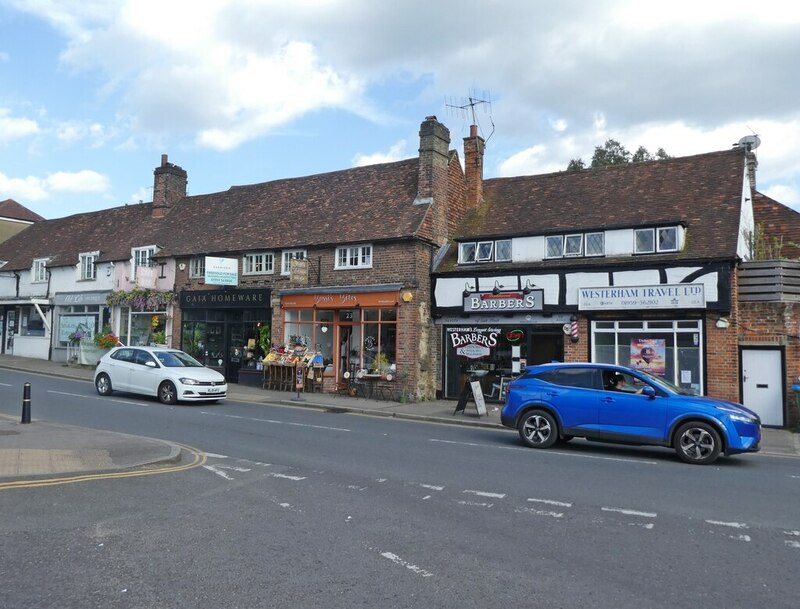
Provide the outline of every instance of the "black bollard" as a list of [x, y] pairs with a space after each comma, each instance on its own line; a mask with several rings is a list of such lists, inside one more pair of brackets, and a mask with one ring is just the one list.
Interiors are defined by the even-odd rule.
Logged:
[[29, 382], [24, 384], [23, 394], [22, 413], [21, 424], [29, 424], [31, 421], [31, 385]]

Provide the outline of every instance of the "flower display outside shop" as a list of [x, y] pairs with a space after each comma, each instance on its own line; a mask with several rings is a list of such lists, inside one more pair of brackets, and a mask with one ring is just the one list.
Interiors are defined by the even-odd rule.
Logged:
[[76, 330], [75, 332], [68, 334], [68, 338], [70, 345], [78, 345], [86, 336], [86, 334], [80, 330]]
[[101, 333], [96, 335], [94, 341], [97, 346], [102, 349], [109, 349], [117, 345], [119, 338], [111, 332], [106, 333]]
[[162, 291], [144, 288], [136, 288], [129, 290], [117, 290], [108, 295], [105, 302], [110, 306], [118, 306], [129, 307], [134, 310], [138, 311], [159, 310], [164, 310], [176, 300], [176, 293], [169, 291]]

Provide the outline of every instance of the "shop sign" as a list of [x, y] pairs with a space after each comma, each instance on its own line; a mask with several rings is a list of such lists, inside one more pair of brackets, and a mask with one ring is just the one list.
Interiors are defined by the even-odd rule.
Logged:
[[508, 330], [506, 334], [506, 340], [510, 343], [514, 343], [518, 342], [524, 338], [524, 331], [520, 329], [515, 329], [511, 330]]
[[313, 294], [290, 294], [282, 296], [281, 303], [282, 308], [302, 308], [343, 309], [361, 307], [390, 307], [397, 306], [399, 299], [399, 292], [368, 292], [364, 293], [354, 292], [319, 293]]
[[240, 289], [238, 290], [207, 290], [195, 291], [185, 290], [180, 292], [180, 305], [181, 309], [204, 308], [270, 308], [271, 291], [267, 289]]
[[54, 304], [59, 306], [82, 305], [106, 305], [106, 298], [110, 292], [104, 291], [102, 292], [85, 292], [63, 293], [57, 293], [54, 297]]
[[466, 327], [459, 328], [449, 328], [447, 332], [451, 346], [454, 348], [457, 355], [471, 359], [478, 359], [490, 355], [491, 351], [497, 344], [500, 333], [500, 328]]
[[471, 293], [463, 298], [463, 308], [464, 312], [490, 313], [507, 312], [541, 311], [543, 303], [543, 290], [533, 290], [527, 294], [523, 292], [502, 292], [498, 294], [488, 293]]
[[238, 285], [238, 259], [233, 259], [205, 256], [205, 272], [204, 279], [206, 284], [211, 285]]
[[646, 286], [629, 286], [594, 288], [578, 288], [578, 310], [603, 310], [612, 309], [617, 310], [693, 308], [706, 308], [704, 284], [662, 284]]

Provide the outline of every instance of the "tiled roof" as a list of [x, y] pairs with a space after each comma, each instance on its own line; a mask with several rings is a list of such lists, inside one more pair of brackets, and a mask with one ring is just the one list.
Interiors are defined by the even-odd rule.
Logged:
[[753, 202], [755, 222], [762, 228], [764, 237], [770, 241], [780, 253], [781, 258], [800, 259], [800, 213], [759, 192], [755, 192]]
[[8, 218], [18, 220], [33, 222], [44, 220], [41, 216], [30, 210], [12, 199], [6, 199], [0, 203], [0, 218]]
[[152, 204], [139, 204], [126, 206], [50, 220], [41, 220], [0, 244], [0, 260], [8, 261], [1, 271], [20, 270], [30, 268], [34, 258], [52, 258], [47, 265], [52, 267], [76, 265], [79, 253], [100, 250], [100, 261], [129, 259], [131, 247], [155, 244], [150, 235], [155, 234], [157, 221], [151, 218]]
[[488, 179], [484, 183], [484, 203], [466, 218], [457, 232], [458, 238], [491, 238], [600, 229], [684, 223], [687, 228], [687, 249], [671, 258], [735, 258], [736, 254], [745, 158], [743, 150], [724, 151], [679, 158], [570, 172], [561, 172], [543, 175]]
[[236, 187], [220, 193], [187, 197], [175, 206], [164, 219], [159, 238], [165, 249], [158, 255], [169, 256], [328, 245], [338, 243], [377, 241], [415, 236], [422, 224], [429, 205], [413, 205], [417, 193], [419, 158], [302, 177]]

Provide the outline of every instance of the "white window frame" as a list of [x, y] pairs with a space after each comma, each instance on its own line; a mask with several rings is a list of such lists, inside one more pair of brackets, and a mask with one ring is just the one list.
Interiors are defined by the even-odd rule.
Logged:
[[[545, 259], [552, 259], [563, 258], [564, 254], [564, 239], [563, 235], [551, 235], [545, 237], [545, 250], [544, 255]], [[549, 255], [549, 243], [557, 239], [560, 241], [560, 254], [553, 256]]]
[[48, 258], [33, 259], [31, 271], [31, 283], [44, 283], [47, 279], [47, 272], [46, 274]]
[[335, 265], [335, 270], [345, 269], [368, 268], [372, 268], [372, 245], [370, 244], [355, 246], [344, 246], [336, 248]]
[[[679, 239], [680, 235], [677, 226], [666, 226], [656, 228], [655, 241], [656, 248], [658, 252], [675, 252], [679, 250]], [[661, 248], [661, 231], [669, 231], [667, 230], [674, 232], [674, 238], [675, 248]]]
[[291, 268], [291, 260], [295, 258], [304, 260], [307, 256], [307, 251], [304, 249], [292, 249], [290, 250], [283, 250], [282, 255], [282, 260], [281, 275], [289, 275]]
[[274, 254], [271, 252], [257, 252], [243, 255], [242, 275], [265, 275], [274, 273]]
[[153, 256], [156, 252], [156, 246], [145, 246], [147, 247], [132, 248], [132, 279], [136, 278], [136, 272], [138, 267], [142, 267], [149, 268], [153, 266]]
[[492, 261], [493, 257], [494, 249], [494, 241], [483, 241], [477, 243], [476, 256], [476, 262], [481, 262]]
[[[605, 233], [601, 231], [596, 232], [586, 233], [584, 237], [584, 254], [586, 257], [605, 256]], [[589, 236], [599, 235], [601, 243], [601, 252], [594, 252], [590, 253], [588, 248], [589, 240]]]
[[[655, 229], [651, 228], [643, 228], [641, 229], [634, 229], [633, 236], [633, 250], [634, 254], [646, 254], [655, 253], [656, 242], [656, 238]], [[637, 234], [645, 232], [649, 232], [652, 238], [653, 248], [646, 250], [639, 250], [638, 245]]]
[[96, 263], [99, 256], [99, 251], [95, 251], [93, 252], [86, 252], [79, 254], [79, 278], [83, 281], [96, 280], [97, 276], [97, 272]]
[[[459, 264], [472, 264], [476, 262], [477, 248], [476, 242], [465, 242], [463, 243], [459, 243]], [[469, 251], [471, 248], [471, 256]]]
[[189, 264], [189, 278], [204, 278], [205, 272], [205, 256], [198, 256], [190, 259]]
[[[583, 234], [569, 234], [564, 237], [563, 248], [563, 253], [564, 257], [579, 257], [583, 255]], [[577, 251], [570, 251], [570, 242], [572, 242], [572, 247], [574, 247], [577, 238]]]
[[[495, 261], [500, 262], [508, 262], [512, 261], [512, 239], [506, 239], [504, 240], [499, 240], [495, 242]], [[508, 257], [502, 257], [499, 255], [500, 249], [500, 244], [508, 244]]]

